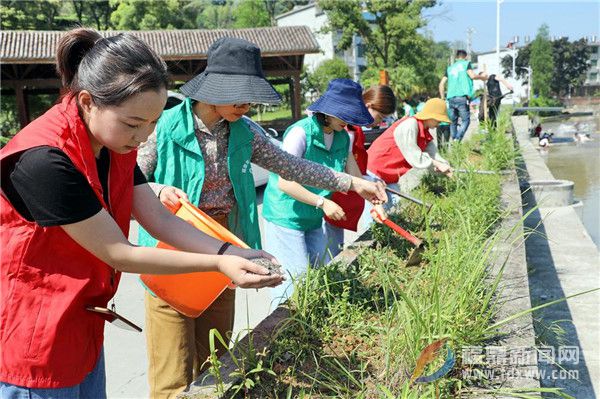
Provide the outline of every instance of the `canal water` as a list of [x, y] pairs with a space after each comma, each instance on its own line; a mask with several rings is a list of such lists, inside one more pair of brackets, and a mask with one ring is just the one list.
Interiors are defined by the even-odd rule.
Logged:
[[[555, 140], [547, 152], [542, 152], [542, 156], [555, 178], [574, 181], [574, 197], [583, 202], [582, 221], [597, 247], [600, 248], [600, 121], [598, 117], [578, 117], [555, 122], [542, 123], [544, 131], [549, 130], [554, 133]], [[582, 142], [571, 141], [575, 132], [589, 134], [592, 141]]]

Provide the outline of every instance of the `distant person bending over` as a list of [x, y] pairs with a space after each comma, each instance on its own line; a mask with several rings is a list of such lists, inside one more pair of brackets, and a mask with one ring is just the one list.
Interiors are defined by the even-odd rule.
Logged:
[[[445, 76], [440, 80], [439, 87], [440, 98], [448, 100], [448, 105], [451, 122], [450, 126], [451, 136], [453, 140], [462, 140], [467, 130], [470, 123], [470, 119], [469, 102], [473, 94], [473, 80], [487, 80], [487, 75], [483, 73], [476, 74], [472, 69], [471, 63], [466, 59], [467, 55], [466, 51], [459, 49], [456, 53], [457, 60], [453, 64], [448, 67]], [[444, 90], [446, 82], [448, 82], [448, 91], [444, 97]], [[460, 116], [461, 121], [460, 128], [458, 126], [458, 120]]]

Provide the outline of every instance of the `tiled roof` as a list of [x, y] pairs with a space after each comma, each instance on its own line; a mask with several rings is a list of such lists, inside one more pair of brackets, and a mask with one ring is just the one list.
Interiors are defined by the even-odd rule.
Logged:
[[[206, 58], [206, 53], [211, 43], [222, 37], [235, 37], [242, 38], [254, 43], [260, 47], [263, 56], [288, 55], [298, 55], [319, 52], [319, 47], [310, 29], [305, 26], [292, 26], [288, 27], [274, 27], [239, 29], [194, 30], [133, 31], [127, 31], [138, 37], [147, 43], [166, 60], [191, 59], [199, 59]], [[0, 31], [0, 59], [2, 63], [53, 63], [57, 44], [64, 31]], [[112, 36], [125, 31], [102, 31], [101, 34], [106, 37]]]

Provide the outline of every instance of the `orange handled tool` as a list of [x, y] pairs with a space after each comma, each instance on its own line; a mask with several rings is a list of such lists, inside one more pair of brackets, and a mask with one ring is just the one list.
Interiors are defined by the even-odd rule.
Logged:
[[413, 266], [418, 265], [421, 261], [421, 256], [424, 250], [424, 241], [414, 236], [395, 223], [388, 219], [381, 206], [375, 206], [370, 212], [374, 220], [380, 223], [382, 223], [389, 227], [405, 239], [415, 246], [415, 248], [409, 255], [407, 262], [407, 266]]
[[387, 218], [385, 214], [375, 208], [373, 208], [370, 212], [374, 220], [378, 221], [377, 222], [385, 224], [408, 241], [414, 245], [418, 247], [418, 246], [422, 245], [422, 240], [412, 235], [401, 227]]

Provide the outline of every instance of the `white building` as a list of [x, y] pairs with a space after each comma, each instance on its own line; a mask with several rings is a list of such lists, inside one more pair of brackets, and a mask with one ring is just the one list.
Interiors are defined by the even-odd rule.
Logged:
[[[528, 85], [521, 79], [513, 77], [512, 74], [506, 76], [502, 73], [502, 69], [498, 63], [495, 51], [477, 54], [475, 60], [473, 60], [473, 67], [476, 71], [481, 72], [486, 71], [487, 75], [495, 74], [504, 77], [513, 87], [514, 92], [511, 99], [503, 99], [502, 103], [510, 104], [518, 102], [527, 98], [528, 94]], [[500, 60], [507, 56], [516, 57], [518, 56], [518, 49], [501, 49], [500, 54]], [[477, 90], [483, 88], [484, 82], [475, 79], [474, 84], [474, 89]], [[501, 84], [502, 91], [504, 92], [508, 90]]]
[[[343, 59], [350, 68], [354, 80], [359, 81], [360, 73], [366, 68], [367, 64], [364, 54], [364, 46], [360, 37], [355, 34], [352, 45], [349, 49], [342, 51], [337, 49], [337, 45], [341, 34], [337, 32], [323, 32], [324, 28], [328, 25], [328, 19], [326, 13], [315, 3], [296, 7], [290, 11], [275, 17], [278, 26], [293, 26], [304, 25], [308, 26], [313, 33], [322, 51], [317, 54], [307, 54], [304, 61], [309, 71], [313, 71], [321, 62], [337, 57]], [[364, 16], [368, 19], [368, 14]]]

